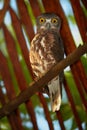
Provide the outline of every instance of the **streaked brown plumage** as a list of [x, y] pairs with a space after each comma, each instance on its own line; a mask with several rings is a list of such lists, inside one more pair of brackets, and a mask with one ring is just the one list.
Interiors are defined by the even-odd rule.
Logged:
[[[30, 54], [30, 60], [33, 71], [36, 77], [40, 78], [43, 74], [47, 72], [51, 67], [64, 58], [64, 51], [62, 42], [59, 31], [60, 29], [61, 22], [59, 17], [55, 14], [51, 13], [45, 13], [41, 15], [37, 18], [37, 32], [31, 43]], [[62, 77], [63, 72], [61, 72], [58, 76], [51, 80], [48, 84], [44, 89], [49, 95], [51, 99], [51, 105], [52, 111], [54, 111], [59, 110], [61, 102], [61, 89]]]

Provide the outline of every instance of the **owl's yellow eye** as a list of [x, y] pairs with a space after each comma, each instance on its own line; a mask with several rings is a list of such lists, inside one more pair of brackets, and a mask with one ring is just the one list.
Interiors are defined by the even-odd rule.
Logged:
[[40, 18], [40, 23], [44, 23], [45, 21], [45, 19], [44, 18]]
[[50, 21], [53, 23], [57, 23], [59, 21], [55, 18], [54, 18]]

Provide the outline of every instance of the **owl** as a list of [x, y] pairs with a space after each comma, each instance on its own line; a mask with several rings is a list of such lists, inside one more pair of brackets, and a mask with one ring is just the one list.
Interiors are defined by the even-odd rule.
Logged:
[[[60, 34], [61, 21], [60, 17], [53, 13], [44, 13], [37, 17], [36, 22], [37, 32], [34, 37], [32, 41], [31, 42], [30, 52], [29, 54], [31, 66], [33, 71], [35, 75], [35, 76], [39, 78], [49, 70], [57, 63], [61, 61], [64, 57], [64, 49], [62, 41]], [[58, 111], [60, 109], [61, 101], [61, 85], [63, 81], [63, 72], [60, 73], [50, 81], [46, 85], [43, 89], [43, 92], [45, 92], [49, 95], [51, 102], [51, 108], [53, 112]]]

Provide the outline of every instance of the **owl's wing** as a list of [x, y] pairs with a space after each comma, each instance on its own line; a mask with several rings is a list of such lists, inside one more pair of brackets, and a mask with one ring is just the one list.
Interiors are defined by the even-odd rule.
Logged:
[[[51, 108], [53, 112], [58, 111], [60, 109], [61, 101], [62, 93], [62, 89], [63, 75], [63, 71], [59, 73], [59, 75], [52, 79], [48, 84], [49, 94], [51, 101]], [[52, 54], [55, 60], [55, 64], [56, 63], [60, 61], [64, 58], [64, 50], [62, 40], [59, 34], [57, 36], [57, 34], [53, 32], [53, 39], [54, 37], [53, 47], [51, 48]]]

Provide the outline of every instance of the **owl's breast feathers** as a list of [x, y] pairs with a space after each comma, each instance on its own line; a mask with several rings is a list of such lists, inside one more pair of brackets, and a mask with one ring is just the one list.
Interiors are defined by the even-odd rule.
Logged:
[[30, 56], [30, 60], [33, 71], [36, 76], [41, 77], [43, 73], [44, 74], [45, 73], [57, 62], [63, 59], [64, 54], [63, 47], [60, 35], [56, 32], [52, 31], [49, 31], [45, 32], [37, 33], [33, 39], [31, 43]]

